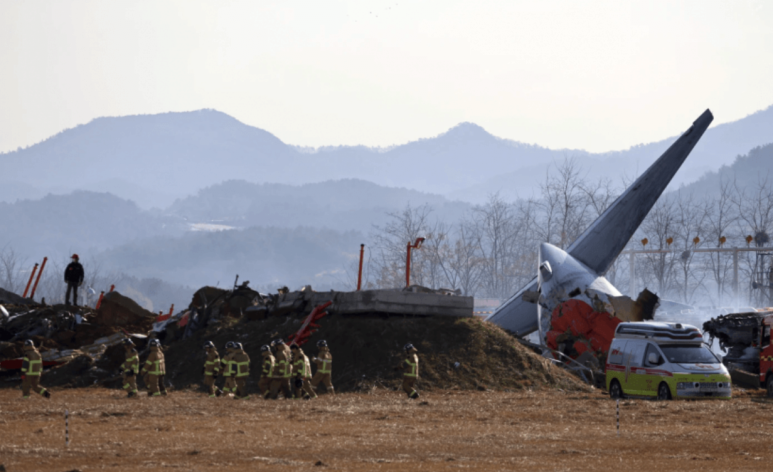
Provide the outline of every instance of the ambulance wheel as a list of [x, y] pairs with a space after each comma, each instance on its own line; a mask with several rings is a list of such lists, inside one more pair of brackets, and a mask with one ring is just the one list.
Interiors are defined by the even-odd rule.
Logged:
[[769, 372], [766, 376], [766, 383], [767, 397], [773, 397], [773, 373]]
[[667, 384], [663, 382], [659, 385], [658, 390], [657, 400], [668, 400], [672, 399], [671, 393], [669, 388]]
[[614, 399], [622, 399], [624, 395], [620, 384], [617, 380], [612, 380], [610, 385], [609, 392], [611, 398]]

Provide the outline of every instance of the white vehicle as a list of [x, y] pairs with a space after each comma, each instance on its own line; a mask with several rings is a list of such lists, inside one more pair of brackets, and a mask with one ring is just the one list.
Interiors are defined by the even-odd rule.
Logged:
[[712, 397], [729, 399], [731, 395], [731, 380], [727, 369], [705, 343], [699, 329], [691, 325], [659, 322], [624, 322], [619, 324], [609, 350], [606, 366], [606, 385], [612, 399], [626, 396], [655, 397], [659, 399]]

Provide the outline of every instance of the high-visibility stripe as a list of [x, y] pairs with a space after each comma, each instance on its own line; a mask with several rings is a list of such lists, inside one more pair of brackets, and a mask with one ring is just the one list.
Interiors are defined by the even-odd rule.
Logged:
[[148, 360], [147, 362], [146, 360], [146, 369], [148, 365], [153, 366], [153, 370], [147, 369], [149, 375], [162, 375], [163, 373], [160, 369], [160, 360], [152, 361]]
[[[237, 367], [237, 377], [244, 377], [249, 375], [249, 361], [246, 361], [242, 362], [235, 362], [235, 363]], [[243, 367], [247, 368], [243, 370]]]
[[323, 363], [319, 371], [324, 374], [331, 373], [332, 369], [332, 360], [330, 360], [318, 359]]
[[412, 363], [408, 358], [404, 361], [411, 367], [411, 371], [410, 372], [406, 372], [405, 371], [404, 376], [413, 377], [417, 377], [417, 364], [419, 363]]

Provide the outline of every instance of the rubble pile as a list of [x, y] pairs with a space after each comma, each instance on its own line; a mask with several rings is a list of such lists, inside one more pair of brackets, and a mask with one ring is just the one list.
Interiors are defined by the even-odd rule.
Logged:
[[[0, 316], [0, 375], [17, 376], [23, 354], [23, 341], [31, 338], [39, 348], [45, 367], [67, 366], [68, 371], [86, 364], [85, 357], [92, 363], [100, 362], [111, 348], [120, 344], [129, 335], [142, 342], [155, 319], [155, 315], [143, 309], [130, 299], [117, 292], [112, 292], [106, 295], [99, 310], [86, 307], [76, 307], [65, 305], [48, 306], [31, 301], [3, 291], [2, 297], [15, 303], [1, 305]], [[69, 365], [80, 358], [78, 363]]]
[[[120, 342], [128, 336], [132, 337], [144, 362], [148, 338], [161, 339], [166, 357], [168, 387], [196, 389], [201, 382], [201, 369], [205, 356], [202, 345], [211, 339], [222, 353], [226, 341], [242, 342], [254, 364], [247, 388], [257, 388], [261, 346], [277, 338], [287, 339], [297, 332], [314, 308], [326, 304], [328, 314], [316, 320], [312, 332], [303, 348], [310, 354], [316, 354], [316, 340], [327, 339], [334, 356], [333, 381], [338, 391], [362, 391], [380, 387], [397, 387], [403, 375], [395, 367], [401, 364], [404, 344], [411, 342], [419, 349], [421, 360], [420, 388], [500, 389], [555, 388], [582, 390], [589, 388], [575, 377], [524, 347], [499, 327], [476, 318], [456, 315], [452, 308], [466, 305], [466, 300], [436, 304], [446, 316], [425, 316], [430, 299], [420, 298], [419, 316], [387, 316], [404, 309], [405, 297], [438, 297], [442, 299], [465, 298], [449, 294], [391, 291], [385, 294], [371, 292], [314, 292], [309, 285], [294, 293], [284, 288], [271, 295], [260, 294], [244, 284], [231, 290], [205, 286], [196, 292], [187, 308], [175, 314], [159, 316], [144, 310], [131, 300], [115, 292], [106, 295], [99, 310], [63, 306], [7, 305], [10, 316], [0, 322], [0, 362], [21, 356], [21, 342], [29, 337], [35, 340], [43, 356], [57, 361], [55, 366], [46, 370], [45, 385], [76, 387], [95, 385], [119, 387], [118, 368], [125, 358]], [[0, 375], [18, 381], [18, 371]], [[12, 386], [16, 383], [0, 381], [0, 386]], [[355, 306], [365, 306], [358, 313]]]

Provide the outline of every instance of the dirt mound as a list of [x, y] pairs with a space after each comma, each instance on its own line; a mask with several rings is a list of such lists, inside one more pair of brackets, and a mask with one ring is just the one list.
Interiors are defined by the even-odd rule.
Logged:
[[[429, 390], [438, 388], [485, 389], [560, 388], [566, 390], [587, 390], [587, 386], [577, 379], [521, 345], [499, 327], [475, 318], [420, 317], [410, 318], [352, 317], [333, 315], [321, 319], [319, 329], [303, 347], [307, 354], [316, 354], [316, 340], [327, 339], [334, 357], [333, 382], [338, 391], [370, 390], [376, 386], [396, 387], [401, 379], [401, 372], [393, 369], [403, 360], [403, 346], [410, 341], [420, 350], [420, 388]], [[198, 332], [190, 338], [175, 343], [166, 349], [167, 379], [177, 388], [187, 388], [200, 383], [204, 354], [202, 347], [206, 340], [214, 341], [222, 355], [225, 342], [232, 340], [242, 342], [254, 364], [248, 385], [254, 392], [259, 376], [260, 346], [278, 337], [286, 338], [298, 329], [302, 321], [302, 317], [272, 317], [264, 320], [240, 320], [229, 325], [222, 324]]]
[[144, 309], [131, 299], [122, 295], [116, 291], [106, 293], [93, 321], [96, 325], [116, 327], [114, 326], [139, 329], [143, 332], [147, 332], [156, 318], [156, 315]]

